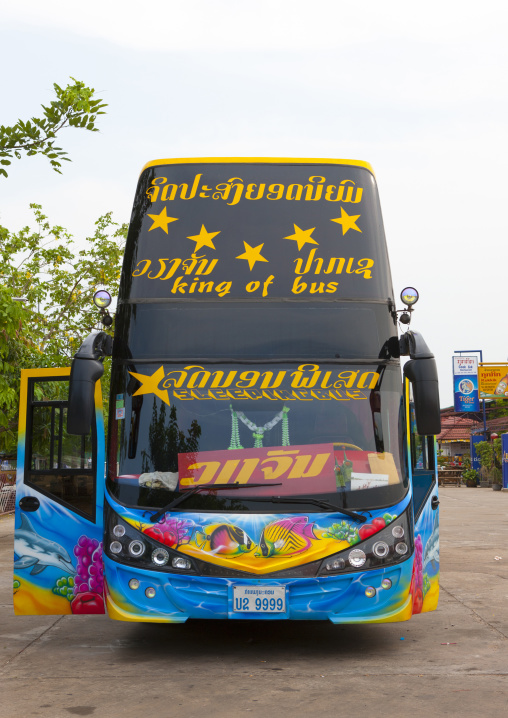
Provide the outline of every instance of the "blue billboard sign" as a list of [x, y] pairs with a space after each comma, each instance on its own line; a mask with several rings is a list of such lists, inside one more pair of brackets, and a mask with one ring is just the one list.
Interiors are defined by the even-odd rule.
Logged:
[[501, 435], [502, 445], [502, 470], [503, 484], [503, 488], [508, 488], [508, 433], [506, 433]]
[[479, 472], [481, 468], [481, 464], [480, 459], [476, 451], [476, 444], [482, 441], [487, 441], [487, 436], [483, 434], [471, 435], [470, 442], [471, 468], [472, 468]]
[[454, 410], [457, 412], [476, 412], [480, 411], [480, 406], [478, 388], [478, 359], [474, 356], [453, 356], [453, 362], [454, 384]]

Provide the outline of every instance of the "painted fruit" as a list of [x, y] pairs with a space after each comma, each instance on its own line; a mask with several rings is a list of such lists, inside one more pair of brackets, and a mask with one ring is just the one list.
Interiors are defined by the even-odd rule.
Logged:
[[386, 522], [384, 518], [379, 517], [372, 520], [372, 525], [376, 528], [376, 532], [386, 527]]
[[421, 613], [423, 605], [423, 595], [422, 590], [418, 588], [413, 596], [413, 613], [416, 614]]
[[364, 540], [376, 533], [378, 531], [373, 524], [365, 524], [359, 529], [358, 533], [361, 540]]
[[177, 537], [174, 532], [170, 531], [162, 531], [158, 526], [153, 526], [143, 530], [145, 534], [170, 547], [177, 546]]
[[73, 614], [104, 614], [105, 612], [103, 597], [96, 593], [88, 591], [88, 592], [79, 593], [73, 600], [71, 603], [71, 609]]

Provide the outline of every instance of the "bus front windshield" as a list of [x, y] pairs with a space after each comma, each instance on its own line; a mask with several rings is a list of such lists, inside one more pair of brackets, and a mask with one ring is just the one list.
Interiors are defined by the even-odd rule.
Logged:
[[[178, 504], [178, 510], [287, 512], [302, 510], [302, 499], [320, 499], [344, 508], [365, 509], [393, 505], [408, 489], [401, 452], [402, 442], [400, 368], [389, 361], [373, 364], [323, 361], [303, 364], [297, 362], [169, 364], [148, 361], [134, 365], [125, 360], [114, 369], [112, 390], [117, 402], [111, 412], [108, 488], [119, 502], [132, 507], [161, 508], [195, 487], [200, 488]], [[310, 501], [306, 511], [322, 510]], [[222, 486], [220, 491], [212, 492], [214, 484]], [[237, 484], [230, 492], [224, 484]]]

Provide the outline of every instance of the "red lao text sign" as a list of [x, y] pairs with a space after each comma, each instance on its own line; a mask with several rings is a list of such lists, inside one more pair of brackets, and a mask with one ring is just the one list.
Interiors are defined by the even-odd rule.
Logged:
[[212, 488], [214, 484], [234, 483], [248, 485], [254, 483], [266, 483], [266, 486], [254, 488], [249, 493], [255, 495], [291, 494], [306, 493], [328, 493], [336, 490], [336, 481], [334, 471], [334, 448], [332, 443], [283, 447], [271, 447], [186, 453], [178, 455], [179, 477], [179, 489], [193, 488], [198, 485]]

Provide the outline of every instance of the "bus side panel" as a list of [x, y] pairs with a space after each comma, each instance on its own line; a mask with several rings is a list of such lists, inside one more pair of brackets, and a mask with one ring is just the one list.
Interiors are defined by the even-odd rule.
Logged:
[[60, 496], [52, 495], [49, 482], [45, 491], [39, 491], [26, 479], [27, 465], [25, 453], [31, 445], [29, 413], [28, 380], [35, 378], [40, 381], [68, 377], [69, 369], [27, 370], [22, 371], [20, 402], [14, 543], [14, 565], [13, 602], [15, 615], [63, 615], [67, 614], [104, 613], [102, 543], [103, 523], [104, 467], [104, 430], [100, 384], [96, 388], [96, 416], [97, 446], [95, 491], [96, 507], [95, 520], [88, 519], [75, 510]]
[[415, 524], [415, 547], [413, 571], [411, 586], [411, 591], [413, 599], [413, 613], [419, 613], [432, 611], [437, 608], [439, 593], [439, 571], [440, 567], [439, 554], [439, 508], [432, 508], [432, 499], [438, 496], [437, 480]]
[[[432, 449], [429, 448], [429, 465], [426, 470], [422, 471], [413, 466], [411, 444], [416, 434], [416, 425], [412, 416], [412, 409], [410, 403], [410, 383], [406, 377], [404, 384], [407, 435], [406, 440], [407, 464], [412, 487], [413, 499], [413, 506], [415, 514], [414, 535], [414, 559], [410, 590], [413, 614], [432, 611], [437, 608], [439, 593], [439, 519], [438, 496], [437, 465], [437, 445], [435, 439], [431, 440]], [[414, 484], [423, 473], [427, 476], [427, 483], [424, 487], [423, 492], [416, 492]]]

